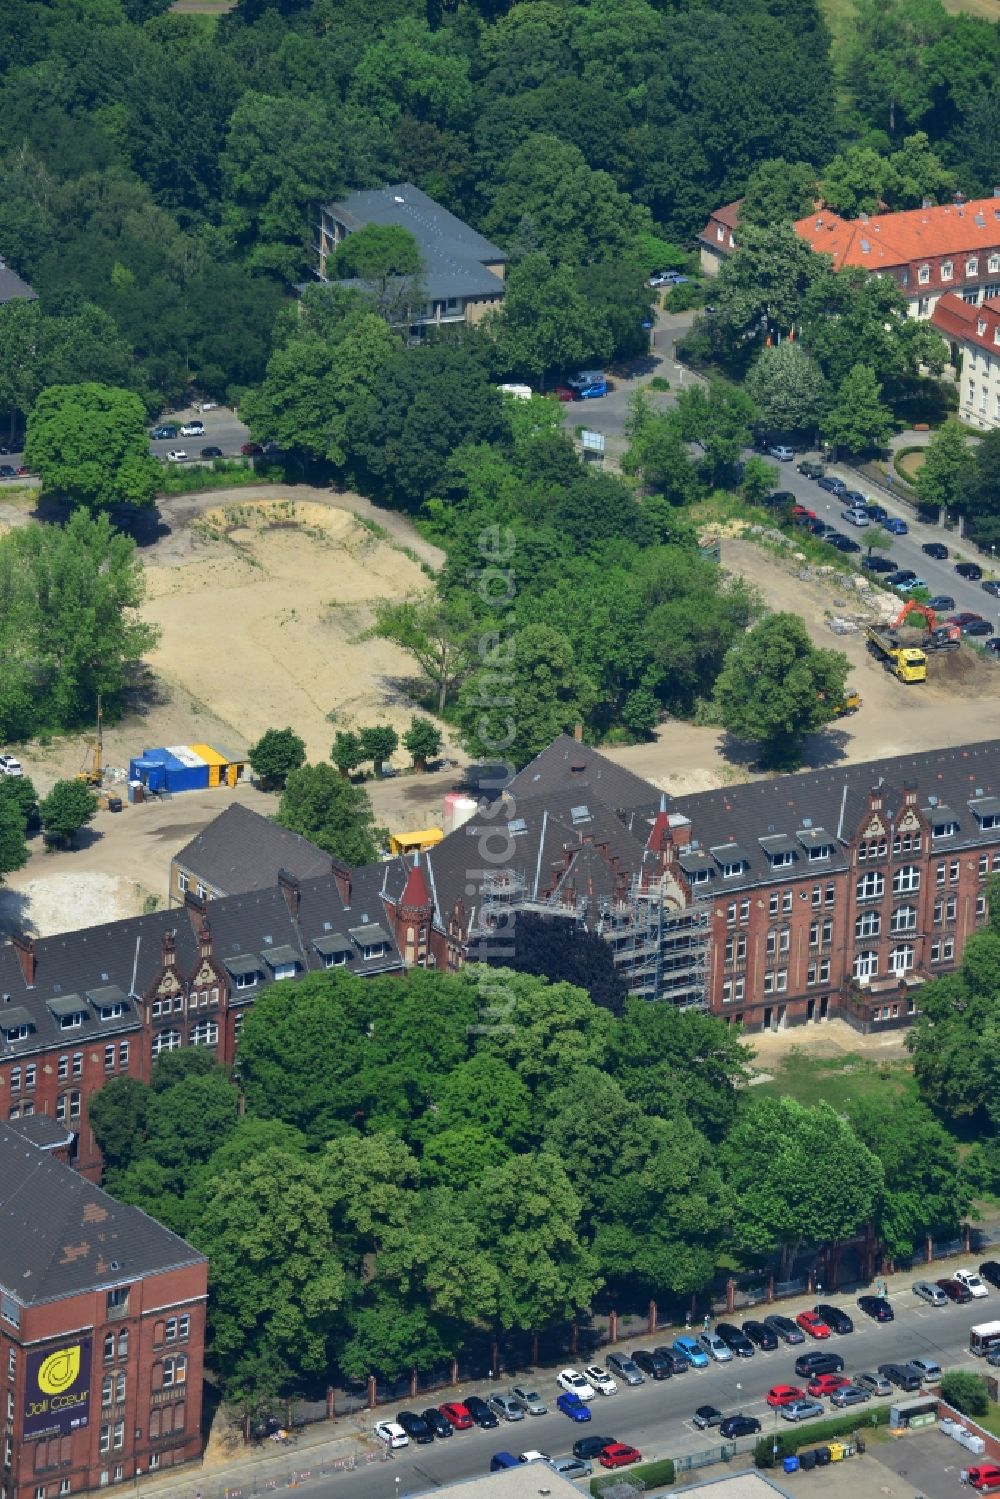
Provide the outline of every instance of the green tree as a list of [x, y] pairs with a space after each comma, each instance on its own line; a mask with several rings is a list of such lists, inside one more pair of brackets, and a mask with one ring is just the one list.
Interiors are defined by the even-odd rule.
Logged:
[[7, 874], [23, 867], [28, 862], [28, 851], [25, 839], [25, 824], [19, 807], [6, 797], [0, 795], [0, 880]]
[[954, 173], [946, 168], [938, 156], [930, 147], [928, 135], [922, 130], [904, 139], [900, 147], [889, 157], [886, 184], [886, 197], [891, 209], [898, 210], [920, 208], [926, 199], [940, 203], [948, 200], [955, 191], [957, 180]]
[[732, 1229], [738, 1246], [757, 1254], [781, 1248], [786, 1265], [801, 1244], [830, 1243], [853, 1235], [873, 1213], [883, 1187], [884, 1175], [880, 1160], [860, 1142], [849, 1125], [826, 1102], [810, 1109], [789, 1097], [754, 1099], [748, 1103], [717, 1153], [721, 1170], [736, 1198]]
[[496, 342], [496, 362], [502, 373], [538, 381], [543, 389], [549, 373], [608, 358], [613, 343], [608, 325], [595, 318], [593, 310], [577, 287], [570, 265], [551, 261], [543, 250], [527, 254], [509, 273], [502, 309], [486, 320]]
[[40, 817], [46, 840], [71, 848], [79, 831], [93, 819], [98, 809], [98, 799], [84, 782], [75, 780], [61, 780], [56, 782], [49, 793], [40, 804]]
[[196, 1231], [196, 1243], [208, 1256], [210, 1268], [209, 1326], [213, 1356], [227, 1399], [247, 1405], [322, 1376], [328, 1367], [328, 1342], [346, 1298], [346, 1278], [331, 1234], [327, 1195], [319, 1165], [273, 1148], [215, 1180]]
[[435, 759], [440, 754], [442, 743], [442, 735], [440, 730], [431, 720], [415, 715], [403, 736], [403, 745], [413, 759], [414, 768], [418, 770], [426, 770], [428, 761]]
[[790, 163], [781, 157], [759, 162], [750, 173], [739, 211], [739, 222], [742, 230], [747, 226], [762, 227], [802, 219], [814, 209], [818, 188], [817, 175], [814, 167], [802, 162]]
[[873, 552], [886, 554], [891, 551], [893, 544], [893, 536], [877, 524], [868, 527], [865, 531], [864, 542], [867, 555], [871, 556]]
[[762, 762], [774, 766], [792, 766], [798, 761], [805, 737], [835, 716], [835, 705], [841, 701], [849, 665], [843, 652], [815, 648], [798, 616], [777, 612], [763, 619], [751, 632], [731, 648], [714, 690], [724, 726], [732, 733], [760, 743]]
[[870, 146], [853, 145], [847, 147], [830, 161], [825, 170], [820, 187], [825, 206], [847, 218], [855, 218], [862, 213], [875, 214], [883, 201], [890, 170], [888, 161]]
[[20, 821], [22, 832], [26, 831], [32, 820], [37, 817], [38, 805], [38, 794], [31, 778], [22, 774], [18, 776], [6, 776], [0, 779], [0, 807], [11, 807], [15, 809]]
[[520, 767], [558, 736], [586, 717], [596, 697], [594, 684], [580, 671], [571, 641], [561, 632], [545, 624], [531, 624], [517, 630], [512, 643], [497, 636], [495, 644], [485, 646], [481, 668], [468, 677], [460, 692], [456, 719], [468, 752], [488, 759], [507, 758]]
[[399, 743], [399, 735], [392, 726], [383, 724], [361, 728], [360, 735], [363, 757], [372, 760], [376, 777], [382, 776], [384, 763], [395, 753]]
[[886, 443], [893, 429], [892, 415], [880, 400], [882, 388], [870, 367], [856, 363], [841, 383], [823, 424], [824, 437], [836, 448], [843, 448], [852, 453], [858, 453]]
[[342, 776], [347, 777], [366, 757], [361, 738], [356, 732], [348, 730], [336, 732], [331, 752], [331, 759]]
[[410, 231], [396, 225], [369, 224], [344, 238], [327, 270], [329, 279], [359, 280], [373, 296], [379, 315], [391, 322], [407, 321], [410, 310], [426, 300], [420, 284], [422, 264], [418, 246]]
[[88, 1108], [88, 1117], [106, 1166], [111, 1170], [127, 1167], [142, 1151], [151, 1092], [148, 1085], [130, 1077], [119, 1077], [111, 1080], [95, 1094]]
[[777, 466], [756, 455], [752, 455], [745, 461], [741, 490], [745, 499], [750, 505], [761, 505], [768, 495], [775, 491], [780, 480], [780, 474]]
[[756, 409], [759, 420], [768, 430], [785, 433], [796, 431], [814, 432], [819, 429], [829, 403], [829, 393], [826, 381], [815, 360], [798, 342], [786, 340], [778, 345], [764, 349], [748, 374], [746, 390]]
[[695, 499], [700, 491], [696, 466], [691, 458], [676, 413], [657, 412], [648, 394], [639, 386], [630, 398], [625, 430], [629, 445], [622, 462], [624, 472], [638, 475], [646, 487], [663, 495], [671, 504], [684, 505]]
[[704, 452], [704, 465], [710, 482], [719, 483], [728, 478], [742, 451], [751, 441], [751, 429], [755, 413], [753, 401], [746, 392], [715, 379], [706, 387], [699, 385], [689, 386], [679, 393], [676, 408], [682, 434], [685, 440], [697, 443]]
[[253, 770], [267, 786], [283, 789], [291, 772], [300, 768], [305, 760], [305, 742], [289, 727], [282, 729], [268, 729], [250, 749], [248, 758]]
[[940, 1397], [958, 1411], [973, 1418], [987, 1415], [990, 1409], [990, 1400], [989, 1391], [986, 1381], [982, 1376], [966, 1370], [948, 1370], [942, 1376], [940, 1383]]
[[925, 451], [914, 483], [922, 502], [950, 511], [956, 507], [975, 468], [975, 450], [969, 443], [958, 420], [948, 420], [932, 437]]
[[969, 519], [981, 544], [1000, 542], [1000, 429], [995, 429], [983, 435], [973, 450], [974, 463], [965, 476], [959, 499], [959, 508]]
[[788, 223], [762, 228], [749, 226], [740, 233], [738, 248], [721, 266], [712, 288], [714, 311], [707, 323], [713, 351], [743, 367], [769, 338], [784, 338], [798, 323], [808, 291], [818, 282], [829, 276], [829, 259], [815, 253]]
[[480, 1021], [474, 1033], [479, 1037], [477, 1050], [496, 1058], [514, 1070], [530, 1090], [539, 1110], [552, 1087], [567, 1083], [580, 1068], [602, 1065], [613, 1030], [612, 1016], [594, 1004], [585, 990], [563, 982], [553, 983], [533, 975], [477, 965], [465, 970], [468, 981], [473, 984], [480, 1001]]
[[391, 641], [412, 656], [422, 671], [428, 687], [433, 690], [438, 714], [443, 714], [450, 698], [470, 668], [475, 622], [467, 597], [456, 593], [443, 598], [436, 594], [398, 601], [385, 601], [377, 604], [375, 633], [381, 638]]
[[29, 417], [25, 446], [25, 463], [40, 474], [44, 492], [94, 512], [122, 503], [143, 506], [152, 504], [160, 469], [149, 452], [142, 401], [130, 392], [91, 382], [81, 384], [51, 386], [39, 394]]
[[885, 1253], [894, 1258], [916, 1253], [929, 1230], [955, 1233], [970, 1204], [969, 1183], [959, 1168], [957, 1142], [923, 1103], [913, 1097], [876, 1096], [870, 1099], [854, 1099], [846, 1110], [855, 1135], [882, 1161], [885, 1185], [875, 1212], [875, 1228]]
[[386, 830], [375, 825], [371, 803], [363, 787], [355, 786], [341, 776], [331, 765], [322, 763], [315, 765], [306, 764], [289, 772], [275, 821], [308, 839], [335, 857], [351, 865], [373, 863], [378, 856], [378, 849], [389, 841]]
[[922, 364], [940, 374], [947, 349], [938, 332], [925, 321], [909, 317], [903, 293], [891, 277], [872, 276], [860, 269], [851, 268], [819, 278], [804, 296], [801, 313], [802, 339], [832, 386], [838, 388], [857, 364], [859, 350], [864, 350], [864, 362], [889, 391], [912, 390]]

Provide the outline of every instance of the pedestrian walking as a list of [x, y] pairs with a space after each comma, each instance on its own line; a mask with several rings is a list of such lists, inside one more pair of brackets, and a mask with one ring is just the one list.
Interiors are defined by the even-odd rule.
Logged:
[[692, 1328], [692, 1314], [690, 1310], [688, 1310], [685, 1317], [685, 1331], [690, 1332]]
[[962, 1469], [960, 1473], [960, 1484], [964, 1486], [968, 1485], [969, 1481], [969, 1473], [968, 1469]]
[[711, 1321], [711, 1316], [710, 1312], [706, 1312], [703, 1321], [703, 1330], [707, 1333], [709, 1329]]

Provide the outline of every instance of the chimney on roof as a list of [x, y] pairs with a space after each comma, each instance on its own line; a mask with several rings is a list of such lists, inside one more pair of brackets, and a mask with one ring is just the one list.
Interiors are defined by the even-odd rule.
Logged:
[[577, 721], [574, 727], [573, 736], [576, 743], [583, 743], [583, 725], [581, 721]]
[[176, 964], [176, 954], [175, 935], [172, 929], [164, 932], [161, 941], [161, 956], [162, 966], [166, 969], [174, 968]]
[[578, 776], [586, 772], [586, 762], [581, 758], [576, 758], [570, 762], [570, 768], [571, 774]]
[[212, 959], [214, 942], [210, 925], [207, 919], [202, 921], [198, 934], [198, 940], [199, 958], [204, 959]]
[[933, 205], [933, 201], [930, 197], [924, 196], [922, 199], [921, 207], [925, 210], [931, 208]]
[[917, 787], [915, 782], [905, 781], [903, 789], [903, 802], [904, 806], [914, 806], [917, 801]]
[[184, 906], [188, 914], [193, 930], [196, 935], [200, 932], [204, 919], [206, 907], [206, 900], [204, 896], [200, 896], [193, 891], [189, 889], [185, 891]]
[[16, 932], [12, 936], [12, 942], [20, 962], [25, 983], [30, 988], [35, 985], [36, 953], [34, 938], [28, 935]]
[[350, 867], [336, 858], [331, 858], [331, 871], [334, 877], [339, 896], [344, 906], [349, 907], [351, 903], [352, 883], [352, 873]]
[[299, 879], [285, 868], [280, 868], [277, 875], [278, 883], [292, 919], [297, 919], [298, 915], [301, 897], [301, 889]]

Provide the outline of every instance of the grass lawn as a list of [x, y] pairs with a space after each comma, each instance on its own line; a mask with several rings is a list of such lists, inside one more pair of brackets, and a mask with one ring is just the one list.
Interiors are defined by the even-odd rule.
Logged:
[[972, 1417], [968, 1418], [990, 1432], [995, 1436], [1000, 1437], [1000, 1407], [992, 1402], [989, 1411], [986, 1416]]
[[784, 1057], [779, 1068], [771, 1072], [771, 1081], [755, 1085], [754, 1093], [778, 1097], [788, 1096], [809, 1107], [825, 1101], [839, 1111], [853, 1099], [883, 1096], [888, 1088], [895, 1095], [915, 1092], [915, 1086], [909, 1061], [875, 1062], [856, 1054], [832, 1057], [813, 1057], [802, 1048], [794, 1047]]

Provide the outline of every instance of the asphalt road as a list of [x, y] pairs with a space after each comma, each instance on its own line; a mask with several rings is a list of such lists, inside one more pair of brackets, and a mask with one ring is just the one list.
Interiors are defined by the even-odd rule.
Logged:
[[234, 414], [230, 408], [220, 407], [200, 413], [192, 409], [178, 414], [161, 417], [151, 428], [168, 423], [179, 426], [186, 421], [200, 420], [205, 426], [205, 436], [150, 441], [150, 451], [157, 458], [166, 461], [168, 450], [183, 449], [192, 461], [199, 459], [201, 448], [209, 445], [220, 447], [226, 457], [239, 455], [242, 444], [248, 442], [249, 434], [248, 429]]
[[[837, 1299], [855, 1318], [855, 1333], [828, 1341], [755, 1354], [753, 1358], [688, 1372], [660, 1383], [651, 1382], [591, 1401], [593, 1420], [578, 1425], [552, 1408], [558, 1390], [550, 1372], [531, 1381], [550, 1405], [550, 1414], [489, 1430], [458, 1431], [447, 1441], [398, 1450], [391, 1461], [300, 1484], [318, 1492], [350, 1493], [352, 1499], [386, 1499], [393, 1494], [412, 1494], [485, 1473], [494, 1452], [537, 1449], [553, 1456], [567, 1454], [579, 1435], [598, 1434], [637, 1445], [645, 1457], [676, 1456], [718, 1443], [717, 1433], [699, 1433], [690, 1420], [699, 1404], [715, 1404], [725, 1415], [741, 1411], [759, 1417], [764, 1433], [788, 1427], [766, 1404], [766, 1390], [777, 1383], [804, 1384], [794, 1373], [795, 1356], [808, 1349], [827, 1348], [844, 1356], [846, 1374], [874, 1368], [880, 1363], [928, 1354], [945, 1368], [960, 1365], [982, 1371], [983, 1363], [968, 1354], [968, 1331], [973, 1324], [995, 1318], [1000, 1295], [961, 1307], [930, 1308], [906, 1290], [892, 1296], [897, 1321], [888, 1325], [873, 1324], [846, 1297]], [[430, 1402], [426, 1399], [406, 1403], [405, 1408], [420, 1410]], [[869, 1406], [854, 1407], [861, 1426]], [[502, 1390], [519, 1381], [506, 1377], [497, 1383]], [[397, 1408], [385, 1406], [378, 1415], [392, 1418]], [[491, 1393], [485, 1381], [478, 1393]], [[304, 1451], [302, 1468], [310, 1466]]]

